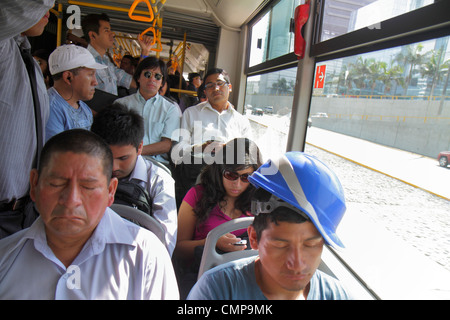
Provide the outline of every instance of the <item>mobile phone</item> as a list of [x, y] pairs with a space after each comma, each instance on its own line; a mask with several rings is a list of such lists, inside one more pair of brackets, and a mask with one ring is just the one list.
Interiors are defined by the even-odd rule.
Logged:
[[247, 244], [247, 240], [241, 240], [235, 243], [233, 244], [236, 245], [246, 245]]

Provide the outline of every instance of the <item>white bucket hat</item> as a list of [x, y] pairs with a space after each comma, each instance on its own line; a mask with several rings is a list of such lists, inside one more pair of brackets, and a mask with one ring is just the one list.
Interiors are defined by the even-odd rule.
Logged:
[[62, 45], [57, 48], [50, 54], [48, 62], [51, 75], [54, 75], [65, 71], [74, 69], [80, 67], [84, 67], [94, 69], [104, 69], [108, 66], [101, 64], [97, 63], [92, 55], [88, 50], [83, 47], [72, 44], [68, 45]]

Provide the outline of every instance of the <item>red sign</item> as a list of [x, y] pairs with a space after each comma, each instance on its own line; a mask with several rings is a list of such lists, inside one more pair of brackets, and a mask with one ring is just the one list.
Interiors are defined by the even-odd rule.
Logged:
[[315, 79], [314, 88], [322, 88], [324, 87], [325, 75], [326, 65], [321, 65], [316, 68], [316, 72]]

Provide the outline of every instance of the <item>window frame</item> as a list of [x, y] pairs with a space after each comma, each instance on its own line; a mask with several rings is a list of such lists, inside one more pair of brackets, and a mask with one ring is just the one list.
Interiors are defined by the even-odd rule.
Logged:
[[448, 18], [448, 12], [450, 12], [450, 2], [443, 0], [436, 0], [435, 3], [425, 6], [395, 17], [380, 22], [380, 28], [374, 28], [370, 29], [367, 27], [324, 41], [320, 41], [322, 20], [325, 2], [327, 0], [318, 0], [318, 9], [314, 17], [314, 28], [313, 41], [310, 52], [310, 56], [315, 57], [317, 62], [328, 60], [370, 52], [432, 39], [445, 36], [450, 34], [450, 21]]

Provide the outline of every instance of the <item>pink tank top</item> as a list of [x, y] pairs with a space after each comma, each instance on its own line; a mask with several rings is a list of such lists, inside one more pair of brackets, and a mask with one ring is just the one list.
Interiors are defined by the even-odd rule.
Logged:
[[[232, 220], [229, 216], [225, 215], [221, 210], [217, 204], [211, 211], [207, 219], [201, 224], [196, 226], [193, 240], [198, 240], [206, 238], [208, 233], [217, 226], [225, 222]], [[189, 190], [186, 194], [183, 200], [189, 204], [194, 209], [197, 203], [201, 199], [204, 187], [200, 185], [196, 185]], [[242, 235], [247, 229], [241, 229], [232, 232], [230, 232], [238, 237]], [[250, 214], [242, 214], [241, 217], [248, 217]]]

